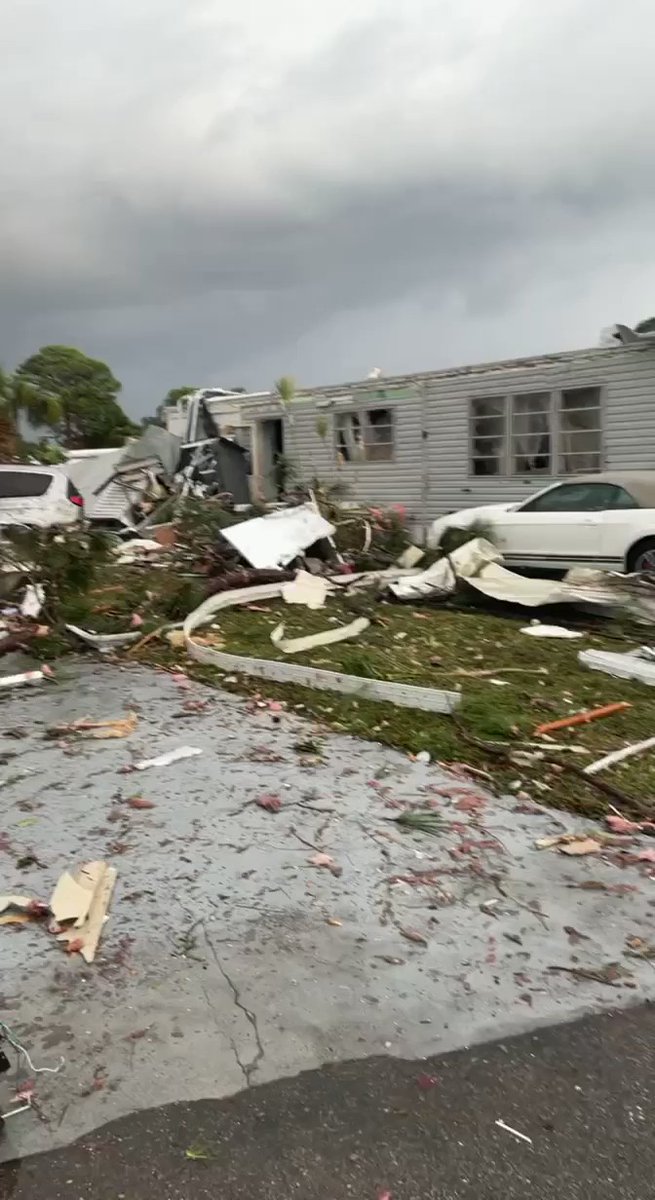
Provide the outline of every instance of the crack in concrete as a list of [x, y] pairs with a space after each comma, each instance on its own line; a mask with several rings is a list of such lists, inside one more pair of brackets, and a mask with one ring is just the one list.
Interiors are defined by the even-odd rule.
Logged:
[[[231, 1045], [238, 1065], [244, 1076], [247, 1086], [251, 1087], [251, 1079], [265, 1055], [265, 1051], [259, 1031], [256, 1015], [242, 1002], [239, 990], [219, 959], [215, 948], [203, 922], [203, 929], [206, 941], [218, 969], [228, 985], [232, 993], [235, 1006], [243, 1013], [253, 1031], [258, 1051], [250, 1063], [243, 1062], [238, 1053], [234, 1040], [230, 1038]], [[212, 1007], [208, 997], [208, 1004]]]

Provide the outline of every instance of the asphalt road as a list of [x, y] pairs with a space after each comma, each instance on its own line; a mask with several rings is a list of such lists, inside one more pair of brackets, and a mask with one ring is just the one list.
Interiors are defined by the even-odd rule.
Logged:
[[[655, 1008], [643, 1007], [618, 1014], [609, 1014], [418, 1063], [379, 1057], [331, 1066], [247, 1089], [228, 1099], [168, 1105], [121, 1118], [66, 1148], [0, 1167], [0, 1198], [10, 1200], [217, 1200], [370, 1200], [481, 1200], [577, 1200], [606, 1197], [642, 1200], [652, 1197], [655, 1162], [653, 1103], [655, 1096]], [[496, 1125], [499, 1118], [533, 1141], [524, 1141]]]

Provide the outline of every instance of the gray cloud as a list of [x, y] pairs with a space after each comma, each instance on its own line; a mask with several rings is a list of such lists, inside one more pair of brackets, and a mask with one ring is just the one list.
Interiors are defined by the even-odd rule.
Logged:
[[345, 0], [317, 8], [296, 0], [244, 0], [228, 18], [221, 0], [99, 0], [82, 11], [75, 0], [5, 0], [5, 61], [0, 86], [0, 143], [5, 181], [0, 191], [0, 357], [10, 365], [44, 342], [67, 341], [107, 360], [125, 385], [125, 401], [136, 413], [150, 410], [169, 386], [184, 382], [265, 386], [286, 371], [309, 383], [361, 376], [374, 364], [394, 372], [591, 343], [611, 320], [636, 320], [655, 308], [654, 171], [648, 136], [655, 95], [651, 56], [655, 19], [647, 0], [630, 0], [622, 9], [607, 0], [496, 0], [492, 7], [481, 0], [361, 0], [354, 15]]

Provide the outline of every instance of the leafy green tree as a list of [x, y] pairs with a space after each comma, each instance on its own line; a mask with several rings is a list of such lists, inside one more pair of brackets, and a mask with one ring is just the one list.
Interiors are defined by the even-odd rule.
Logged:
[[0, 368], [0, 451], [6, 455], [15, 453], [20, 439], [20, 426], [21, 416], [33, 427], [51, 425], [59, 419], [61, 412], [57, 398], [44, 393], [37, 387], [16, 375], [12, 375]]
[[635, 327], [635, 332], [640, 333], [650, 333], [655, 332], [655, 317], [649, 318], [640, 321]]
[[44, 347], [24, 362], [14, 376], [54, 406], [47, 422], [67, 448], [98, 448], [122, 444], [126, 437], [138, 432], [137, 427], [129, 420], [116, 398], [122, 386], [105, 363], [90, 358], [76, 348], [55, 345]]

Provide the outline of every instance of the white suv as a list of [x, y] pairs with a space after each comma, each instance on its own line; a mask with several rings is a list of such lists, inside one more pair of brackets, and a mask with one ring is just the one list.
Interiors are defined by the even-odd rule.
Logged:
[[44, 527], [75, 524], [84, 518], [84, 501], [78, 490], [62, 468], [37, 465], [0, 464], [0, 526], [21, 525]]

